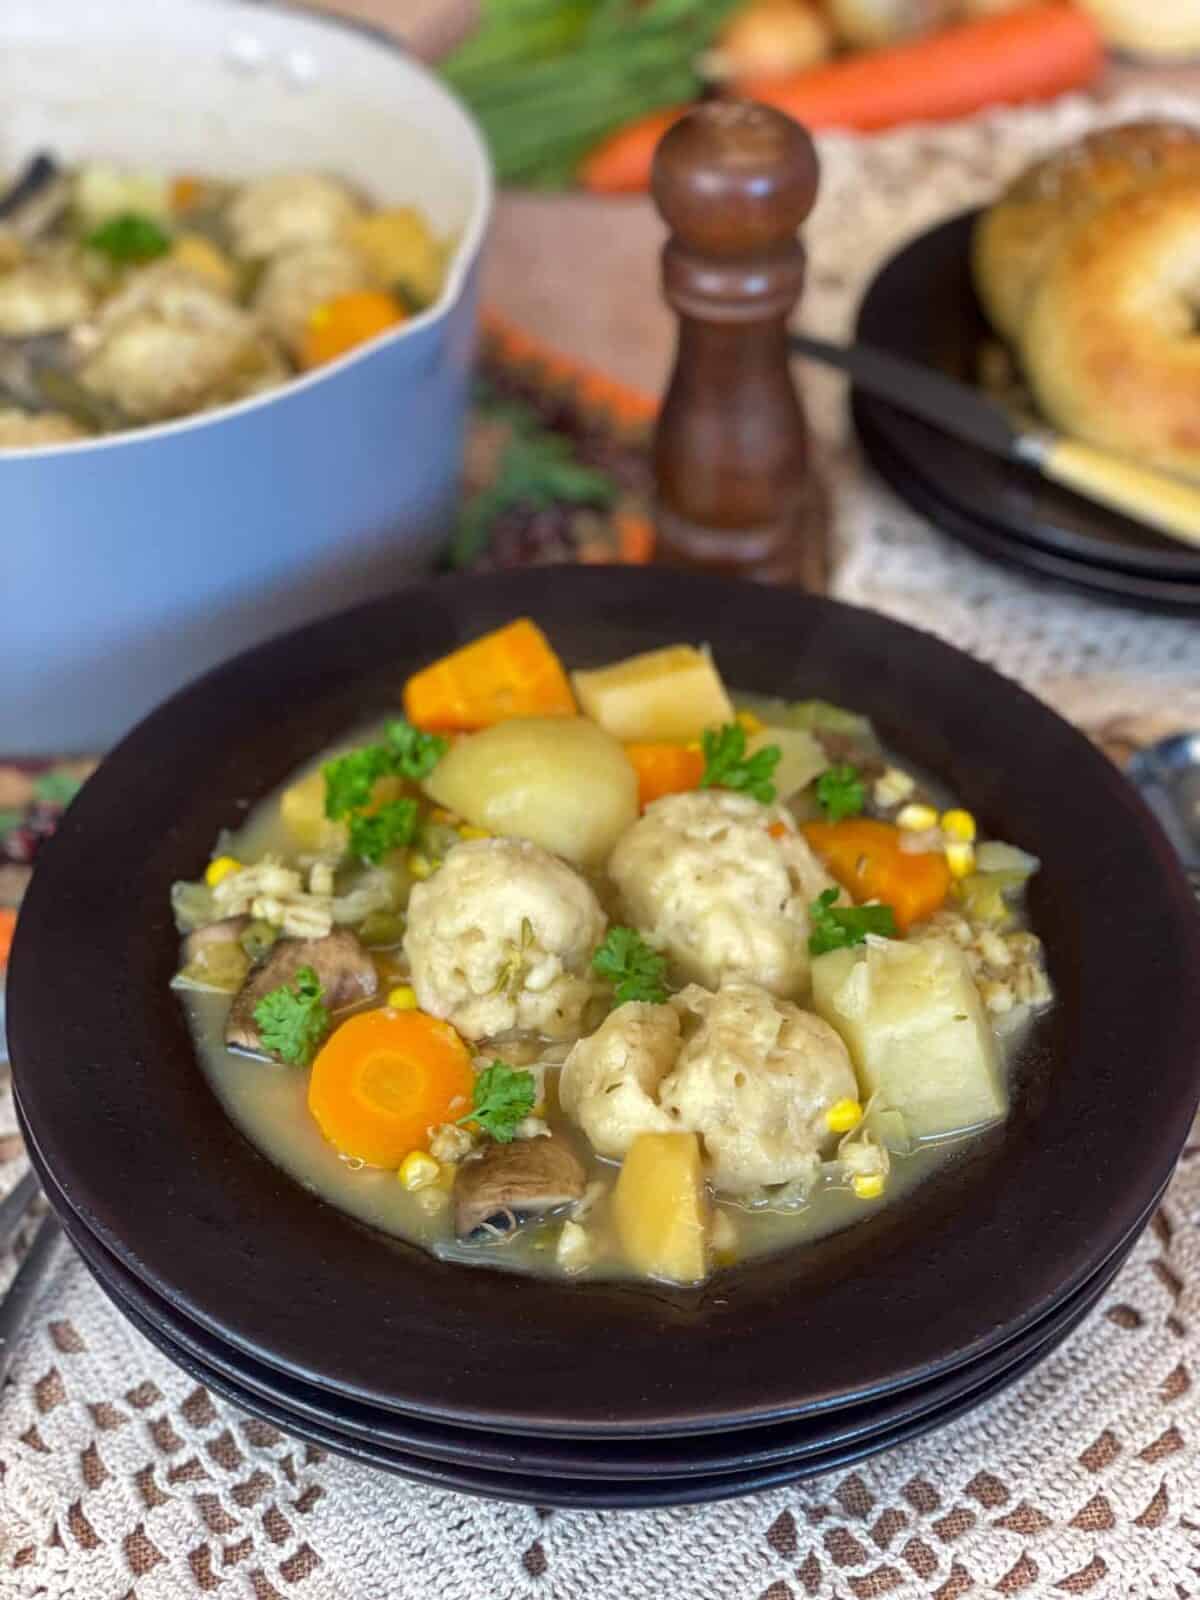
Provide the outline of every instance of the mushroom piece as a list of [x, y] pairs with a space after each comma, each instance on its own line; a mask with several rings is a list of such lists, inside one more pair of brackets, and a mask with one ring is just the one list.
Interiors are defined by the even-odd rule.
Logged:
[[236, 916], [209, 923], [189, 933], [183, 941], [181, 955], [182, 964], [186, 966], [196, 958], [202, 950], [238, 940], [250, 921], [249, 916]]
[[253, 1012], [268, 992], [294, 983], [297, 973], [306, 966], [314, 969], [324, 992], [323, 1001], [331, 1012], [374, 997], [380, 982], [373, 960], [354, 934], [346, 929], [337, 929], [322, 938], [308, 940], [281, 938], [266, 959], [254, 969], [234, 999], [226, 1026], [225, 1043], [232, 1048], [266, 1055]]
[[0, 227], [25, 243], [47, 231], [63, 212], [69, 200], [70, 182], [55, 160], [45, 153], [36, 153], [0, 198]]
[[456, 1234], [465, 1239], [487, 1224], [497, 1232], [509, 1233], [527, 1219], [538, 1218], [581, 1199], [586, 1187], [586, 1171], [567, 1141], [556, 1135], [518, 1140], [505, 1144], [491, 1142], [479, 1157], [462, 1163], [454, 1185]]

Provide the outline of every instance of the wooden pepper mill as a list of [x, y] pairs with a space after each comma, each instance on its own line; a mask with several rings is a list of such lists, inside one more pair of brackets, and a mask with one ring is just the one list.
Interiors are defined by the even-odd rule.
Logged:
[[805, 254], [796, 232], [816, 201], [819, 169], [812, 141], [801, 126], [773, 109], [747, 101], [713, 101], [691, 111], [664, 136], [655, 155], [652, 180], [654, 200], [672, 234], [663, 252], [663, 291], [680, 320], [675, 364], [654, 440], [659, 561], [820, 589], [826, 572], [827, 500], [811, 469], [807, 423], [788, 355], [787, 322], [803, 288]]

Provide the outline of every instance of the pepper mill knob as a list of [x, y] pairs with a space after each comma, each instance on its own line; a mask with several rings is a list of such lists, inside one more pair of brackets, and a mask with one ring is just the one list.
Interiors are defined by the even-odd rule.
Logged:
[[655, 156], [651, 184], [656, 205], [672, 232], [663, 252], [663, 295], [680, 316], [675, 364], [654, 439], [659, 557], [664, 563], [820, 587], [825, 571], [826, 501], [810, 466], [806, 418], [791, 370], [786, 322], [802, 291], [806, 257], [796, 233], [817, 198], [818, 165], [811, 139], [802, 127], [780, 112], [748, 101], [715, 101], [696, 108], [664, 135]]

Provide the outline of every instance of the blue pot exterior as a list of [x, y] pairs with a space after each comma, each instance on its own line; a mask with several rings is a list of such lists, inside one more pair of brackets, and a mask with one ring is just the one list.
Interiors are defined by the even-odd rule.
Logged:
[[255, 641], [399, 585], [429, 567], [453, 530], [475, 339], [478, 260], [453, 304], [431, 320], [360, 354], [335, 371], [278, 391], [269, 401], [141, 439], [137, 435], [97, 447], [14, 456], [0, 463], [0, 753], [31, 755], [104, 749], [180, 684]]

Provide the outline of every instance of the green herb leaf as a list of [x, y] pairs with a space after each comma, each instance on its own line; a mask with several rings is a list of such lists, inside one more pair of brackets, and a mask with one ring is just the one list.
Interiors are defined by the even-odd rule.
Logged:
[[265, 995], [255, 1008], [254, 1017], [264, 1049], [290, 1064], [304, 1066], [309, 1064], [329, 1029], [331, 1016], [322, 1002], [324, 991], [315, 970], [309, 965], [296, 971], [292, 988], [285, 984]]
[[818, 777], [816, 785], [816, 796], [818, 804], [827, 819], [832, 822], [858, 815], [863, 811], [866, 799], [866, 791], [859, 769], [849, 763], [829, 767]]
[[476, 1076], [471, 1112], [457, 1119], [457, 1125], [473, 1122], [499, 1143], [511, 1142], [521, 1121], [531, 1113], [536, 1099], [536, 1081], [533, 1074], [526, 1070], [514, 1070], [498, 1060]]
[[847, 907], [836, 906], [839, 891], [836, 887], [824, 891], [809, 907], [811, 930], [808, 942], [809, 951], [814, 956], [864, 943], [868, 934], [895, 938], [897, 930], [892, 908], [886, 905]]
[[351, 816], [349, 824], [349, 839], [351, 852], [368, 862], [379, 863], [389, 851], [411, 843], [415, 831], [418, 807], [415, 799], [401, 799], [385, 804], [372, 814], [356, 813]]
[[392, 764], [391, 771], [413, 780], [419, 780], [428, 776], [449, 748], [449, 740], [439, 735], [422, 732], [402, 718], [387, 723], [386, 732], [388, 751]]
[[720, 787], [749, 794], [764, 804], [770, 804], [776, 797], [776, 790], [771, 778], [782, 754], [778, 746], [768, 744], [747, 758], [745, 730], [738, 723], [729, 723], [716, 730], [707, 730], [702, 734], [701, 745], [706, 764], [701, 780], [701, 787]]
[[373, 745], [356, 750], [325, 764], [322, 769], [325, 780], [325, 815], [332, 820], [339, 820], [351, 812], [369, 804], [374, 783], [389, 770], [386, 750], [383, 746]]
[[82, 780], [73, 773], [59, 769], [50, 769], [38, 775], [34, 781], [34, 793], [36, 800], [41, 803], [64, 808], [75, 798], [82, 786]]
[[633, 1001], [660, 1004], [668, 998], [665, 982], [666, 959], [651, 948], [634, 929], [613, 925], [592, 959], [593, 971], [614, 983], [616, 1004], [620, 1005]]
[[110, 218], [87, 235], [85, 242], [88, 247], [108, 256], [113, 262], [121, 264], [147, 262], [167, 253], [171, 247], [170, 235], [152, 218], [139, 213], [127, 212]]

